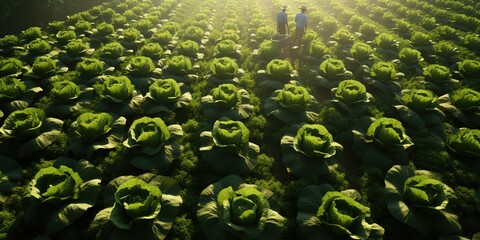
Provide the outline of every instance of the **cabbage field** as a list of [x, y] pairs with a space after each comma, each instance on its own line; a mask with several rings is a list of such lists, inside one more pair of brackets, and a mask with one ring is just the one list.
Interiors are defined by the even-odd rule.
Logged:
[[[341, 240], [345, 239], [428, 240], [480, 239], [480, 2], [472, 0], [105, 0], [102, 4], [49, 23], [24, 29], [21, 33], [0, 35], [0, 239], [17, 240], [79, 239], [258, 240]], [[308, 27], [300, 46], [289, 45], [288, 40], [276, 40], [276, 15], [285, 2], [288, 6], [290, 33], [294, 34], [294, 18], [301, 4], [307, 5]]]

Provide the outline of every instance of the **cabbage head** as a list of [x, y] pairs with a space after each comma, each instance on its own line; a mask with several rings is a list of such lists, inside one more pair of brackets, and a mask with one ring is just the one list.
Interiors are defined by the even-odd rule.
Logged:
[[476, 78], [480, 78], [480, 61], [466, 59], [456, 65], [458, 65], [459, 74], [460, 73], [465, 79]]
[[224, 57], [220, 58], [214, 58], [210, 64], [210, 69], [215, 76], [220, 79], [231, 79], [235, 77], [238, 72], [238, 64], [232, 59], [228, 57]]
[[383, 239], [384, 229], [377, 224], [372, 222], [371, 213], [370, 209], [362, 198], [359, 192], [353, 189], [348, 189], [340, 192], [335, 190], [330, 184], [322, 184], [320, 185], [312, 185], [308, 186], [301, 191], [298, 201], [298, 209], [297, 222], [303, 235], [307, 240], [320, 239], [353, 239], [376, 240]]
[[404, 48], [402, 48], [399, 52], [399, 59], [402, 63], [407, 64], [415, 64], [420, 62], [424, 60], [423, 59], [421, 55], [421, 52], [415, 49], [414, 49], [406, 47]]
[[210, 185], [201, 192], [197, 211], [197, 215], [200, 225], [208, 240], [223, 239], [230, 239], [234, 240], [247, 239], [269, 240], [278, 239], [282, 228], [286, 224], [286, 219], [273, 209], [274, 202], [269, 199], [273, 193], [268, 190], [255, 185], [245, 184], [242, 179], [235, 175], [230, 175]]
[[340, 82], [337, 88], [335, 89], [334, 94], [334, 98], [339, 101], [347, 105], [350, 105], [358, 103], [364, 103], [369, 102], [369, 97], [365, 87], [361, 82], [354, 80], [345, 80], [341, 82]]
[[337, 80], [339, 76], [340, 76], [344, 75], [347, 70], [346, 69], [344, 64], [342, 60], [329, 58], [330, 59], [327, 59], [321, 63], [319, 68], [321, 73], [325, 78], [333, 80]]
[[100, 56], [105, 58], [112, 59], [116, 59], [122, 56], [123, 56], [124, 50], [124, 48], [120, 43], [116, 42], [111, 42], [113, 43], [108, 43], [103, 46], [99, 49], [99, 52]]
[[386, 49], [395, 49], [398, 47], [398, 43], [393, 36], [387, 33], [380, 33], [375, 39], [375, 43], [379, 48]]
[[366, 91], [366, 87], [360, 82], [355, 80], [342, 80], [338, 85], [338, 87], [332, 89], [333, 98], [331, 101], [334, 106], [345, 111], [349, 114], [353, 116], [360, 116], [366, 111], [369, 106], [369, 104], [373, 98], [371, 94]]
[[157, 60], [161, 57], [163, 53], [163, 49], [161, 45], [158, 43], [149, 43], [145, 45], [140, 49], [141, 55], [152, 59]]
[[293, 131], [282, 137], [281, 141], [282, 153], [282, 160], [287, 169], [287, 171], [299, 177], [308, 177], [326, 174], [329, 173], [328, 164], [324, 161], [336, 155], [337, 151], [343, 149], [341, 145], [333, 141], [333, 137], [323, 125], [317, 124], [304, 124], [301, 126], [295, 126], [296, 132]]
[[183, 76], [188, 74], [193, 68], [192, 62], [191, 61], [188, 57], [181, 55], [177, 55], [167, 60], [167, 67], [170, 72], [175, 75], [179, 76]]
[[403, 104], [404, 104], [411, 109], [416, 112], [421, 112], [438, 107], [438, 103], [437, 98], [431, 91], [422, 89], [413, 89], [409, 91], [402, 91], [402, 95], [401, 99]]
[[451, 199], [455, 198], [454, 191], [449, 187], [443, 183], [440, 175], [433, 172], [422, 170], [412, 170], [409, 166], [395, 165], [387, 173], [385, 179], [385, 188], [387, 192], [385, 198], [391, 215], [397, 220], [415, 229], [422, 234], [428, 236], [436, 236], [438, 237], [457, 234], [461, 234], [461, 227], [457, 216], [448, 211], [448, 204]]
[[452, 76], [450, 72], [449, 68], [446, 67], [442, 65], [436, 64], [431, 64], [426, 67], [423, 72], [423, 76], [424, 76], [426, 81], [431, 82], [440, 83], [449, 82]]
[[15, 58], [8, 58], [6, 59], [0, 59], [0, 77], [11, 75], [19, 75], [23, 66], [23, 63], [19, 60]]
[[319, 58], [319, 59], [323, 57], [329, 53], [329, 51], [325, 44], [320, 40], [314, 40], [310, 42], [308, 51], [308, 55], [314, 57]]
[[147, 147], [154, 148], [161, 145], [170, 138], [170, 133], [167, 128], [167, 127], [161, 118], [142, 117], [142, 118], [135, 120], [132, 124], [129, 130], [129, 135], [128, 140], [124, 143], [128, 147], [142, 146]]
[[61, 30], [63, 31], [59, 31], [56, 35], [56, 37], [60, 43], [65, 44], [72, 40], [76, 39], [77, 37], [75, 31], [71, 30]]
[[177, 45], [176, 50], [180, 56], [181, 55], [188, 56], [188, 57], [197, 58], [197, 54], [199, 51], [200, 46], [199, 45], [197, 42], [191, 40], [187, 40], [182, 42], [181, 42]]
[[227, 39], [219, 42], [215, 47], [215, 51], [218, 52], [219, 56], [224, 57], [233, 57], [237, 51], [237, 44], [232, 40]]
[[187, 40], [193, 41], [197, 43], [199, 43], [202, 39], [204, 36], [204, 31], [202, 28], [194, 26], [189, 26], [185, 31], [182, 36], [182, 39]]
[[357, 153], [361, 155], [366, 163], [375, 165], [381, 167], [390, 167], [394, 161], [407, 161], [408, 154], [407, 149], [411, 147], [413, 143], [408, 135], [406, 135], [405, 130], [401, 122], [393, 118], [382, 117], [373, 121], [368, 128], [364, 132], [357, 130], [353, 130], [354, 136], [354, 148]]
[[213, 169], [218, 172], [224, 174], [238, 174], [250, 172], [255, 166], [259, 151], [259, 146], [249, 142], [250, 131], [243, 122], [223, 118], [215, 122], [211, 132], [202, 132], [200, 136], [202, 143], [200, 149], [202, 156]]
[[68, 55], [73, 56], [79, 56], [83, 55], [86, 51], [88, 47], [82, 40], [73, 40], [67, 43], [64, 48]]
[[113, 76], [109, 76], [100, 88], [100, 94], [105, 98], [118, 103], [123, 102], [129, 101], [133, 97], [134, 93], [134, 86], [131, 82], [129, 78], [125, 76], [118, 76], [120, 77]]
[[137, 41], [140, 37], [141, 34], [140, 31], [134, 28], [127, 28], [122, 32], [123, 38], [126, 42], [133, 42]]
[[274, 80], [282, 81], [282, 82], [286, 81], [291, 80], [292, 76], [293, 68], [289, 61], [287, 60], [277, 59], [273, 59], [267, 64], [266, 69], [266, 73]]
[[232, 84], [222, 84], [216, 88], [212, 89], [212, 96], [216, 104], [220, 109], [224, 109], [226, 110], [231, 109], [237, 106], [241, 99], [240, 100], [241, 97], [236, 86]]
[[72, 125], [76, 139], [77, 137], [79, 141], [90, 142], [97, 140], [101, 136], [109, 132], [111, 129], [114, 122], [114, 117], [107, 113], [82, 113]]
[[20, 80], [16, 78], [10, 77], [2, 77], [4, 78], [0, 78], [0, 103], [9, 102], [16, 99], [20, 98], [27, 91], [27, 87], [25, 83]]
[[35, 175], [27, 187], [27, 192], [24, 198], [25, 208], [25, 223], [29, 226], [44, 230], [45, 234], [48, 235], [56, 233], [70, 225], [76, 220], [86, 213], [87, 210], [95, 206], [98, 195], [100, 191], [100, 172], [86, 160], [77, 161], [67, 158], [60, 158], [55, 161], [52, 166], [41, 168]]
[[461, 110], [465, 110], [478, 109], [480, 106], [480, 92], [477, 91], [469, 88], [465, 88], [463, 89], [455, 90], [449, 94], [450, 99], [452, 104], [457, 108]]
[[306, 88], [301, 86], [297, 86], [292, 84], [285, 84], [283, 89], [277, 94], [276, 100], [282, 107], [294, 111], [300, 111], [306, 109], [311, 97]]
[[102, 75], [104, 71], [105, 63], [95, 58], [86, 58], [77, 64], [76, 70], [80, 73], [80, 77], [88, 79]]
[[47, 118], [44, 110], [38, 108], [28, 107], [24, 109], [14, 111], [4, 120], [3, 124], [0, 128], [0, 152], [6, 156], [17, 157], [25, 157], [42, 150], [46, 148], [55, 141], [61, 132], [63, 121], [53, 118]]
[[290, 83], [284, 85], [283, 89], [276, 90], [272, 94], [265, 102], [264, 110], [267, 115], [268, 116], [272, 115], [283, 122], [289, 124], [298, 124], [303, 122], [312, 123], [315, 121], [318, 116], [317, 111], [318, 104], [315, 98], [309, 94], [307, 89], [299, 84], [298, 82], [290, 81]]
[[413, 46], [420, 47], [428, 46], [432, 45], [432, 40], [431, 40], [429, 35], [425, 33], [418, 31], [417, 31], [413, 33], [410, 39]]
[[148, 77], [155, 70], [155, 66], [151, 58], [143, 56], [138, 56], [130, 59], [129, 63], [126, 67], [125, 70], [130, 74], [135, 77]]
[[372, 67], [370, 73], [372, 77], [373, 78], [380, 81], [384, 82], [393, 81], [397, 79], [397, 71], [395, 66], [394, 63], [390, 62], [376, 62]]
[[64, 80], [62, 81], [56, 81], [52, 83], [53, 88], [51, 89], [50, 94], [50, 98], [52, 102], [57, 103], [65, 103], [75, 99], [80, 95], [81, 91], [80, 87], [73, 82], [72, 82], [68, 80]]
[[51, 58], [49, 57], [37, 57], [34, 62], [32, 68], [33, 73], [39, 76], [50, 76], [54, 75], [57, 69], [57, 62]]
[[73, 152], [76, 156], [85, 157], [90, 157], [94, 151], [101, 149], [112, 149], [122, 142], [124, 131], [124, 127], [126, 123], [126, 119], [123, 117], [119, 117], [112, 114], [103, 112], [97, 113], [86, 112], [77, 117], [76, 121], [72, 123], [69, 129], [69, 136], [71, 144], [68, 150]]
[[172, 40], [172, 35], [169, 31], [165, 30], [163, 31], [157, 31], [157, 32], [153, 34], [152, 39], [153, 39], [157, 42], [163, 46], [165, 46], [169, 44]]
[[50, 52], [51, 48], [50, 44], [46, 41], [42, 39], [37, 39], [27, 44], [28, 53], [33, 56], [37, 56], [46, 54]]
[[178, 101], [178, 100], [182, 95], [179, 84], [173, 79], [170, 78], [166, 79], [159, 79], [152, 83], [149, 88], [149, 91], [151, 98], [158, 102], [158, 103], [165, 104], [173, 103]]
[[281, 48], [280, 50], [279, 46], [270, 40], [266, 40], [259, 44], [258, 52], [260, 59], [265, 61], [269, 61], [273, 59], [279, 58], [280, 56]]
[[352, 46], [350, 50], [350, 53], [353, 58], [360, 61], [368, 60], [372, 57], [373, 53], [373, 50], [371, 46], [365, 43], [361, 42], [355, 42]]
[[227, 83], [221, 84], [217, 87], [212, 89], [208, 95], [204, 96], [201, 100], [203, 111], [208, 120], [216, 120], [222, 117], [227, 117], [233, 120], [239, 120], [249, 117], [253, 112], [253, 105], [250, 104], [250, 95], [245, 89], [237, 88], [234, 84]]
[[460, 155], [470, 158], [474, 159], [480, 157], [480, 130], [477, 129], [461, 128], [459, 130], [448, 135], [447, 136], [447, 145], [451, 150]]
[[5, 120], [0, 130], [0, 140], [4, 138], [10, 138], [27, 139], [36, 136], [40, 134], [43, 126], [46, 122], [46, 115], [44, 110], [37, 108], [30, 107], [22, 110], [18, 110], [11, 113]]
[[401, 122], [393, 118], [388, 118], [384, 117], [376, 120], [370, 125], [367, 131], [367, 136], [373, 139], [375, 143], [380, 145], [386, 148], [399, 149], [406, 149], [413, 145], [410, 139], [406, 134]]
[[22, 35], [26, 42], [30, 42], [36, 39], [41, 38], [42, 38], [44, 34], [41, 29], [40, 27], [30, 27], [23, 31], [22, 30]]
[[111, 24], [104, 22], [100, 23], [96, 28], [98, 32], [97, 33], [104, 36], [114, 34], [115, 30], [114, 26]]
[[166, 238], [174, 222], [178, 212], [183, 202], [182, 198], [178, 195], [180, 189], [177, 183], [174, 179], [149, 173], [138, 176], [121, 176], [112, 180], [106, 187], [104, 204], [108, 207], [98, 212], [92, 224], [99, 229], [95, 229], [107, 235], [110, 240], [116, 239], [120, 240], [133, 239], [158, 239], [162, 240]]

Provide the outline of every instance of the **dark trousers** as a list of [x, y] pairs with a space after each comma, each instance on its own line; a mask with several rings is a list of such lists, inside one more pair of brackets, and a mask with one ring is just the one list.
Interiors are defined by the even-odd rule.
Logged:
[[279, 36], [280, 35], [285, 35], [286, 33], [286, 24], [284, 23], [277, 23], [277, 28]]
[[293, 43], [296, 44], [301, 44], [301, 42], [303, 38], [305, 32], [305, 28], [297, 27], [296, 26], [295, 33]]

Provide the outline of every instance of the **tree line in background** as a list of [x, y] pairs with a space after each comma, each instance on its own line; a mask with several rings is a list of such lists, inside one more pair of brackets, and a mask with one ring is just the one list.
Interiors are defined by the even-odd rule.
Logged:
[[7, 34], [15, 34], [31, 26], [43, 26], [54, 20], [64, 19], [65, 17], [74, 13], [88, 9], [105, 1], [103, 0], [2, 0], [0, 3], [0, 37]]

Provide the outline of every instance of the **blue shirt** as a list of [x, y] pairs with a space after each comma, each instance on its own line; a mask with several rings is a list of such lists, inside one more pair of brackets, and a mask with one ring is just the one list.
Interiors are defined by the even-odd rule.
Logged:
[[277, 23], [284, 24], [288, 22], [287, 17], [287, 15], [285, 11], [280, 11], [277, 15]]
[[296, 18], [295, 16], [296, 27], [303, 28], [305, 28], [307, 25], [307, 17], [305, 13], [299, 12], [301, 13], [297, 13]]

